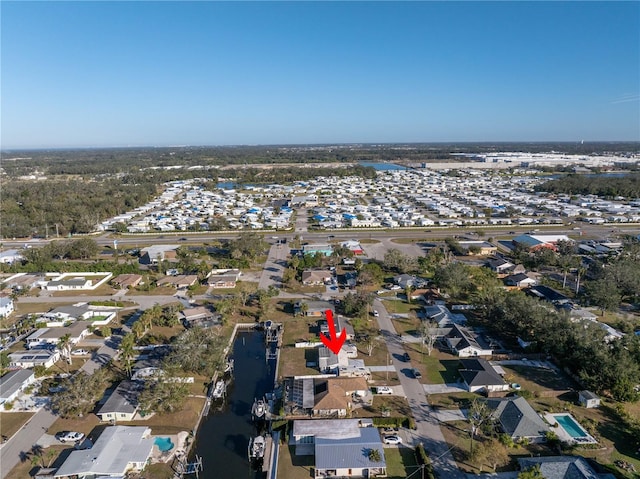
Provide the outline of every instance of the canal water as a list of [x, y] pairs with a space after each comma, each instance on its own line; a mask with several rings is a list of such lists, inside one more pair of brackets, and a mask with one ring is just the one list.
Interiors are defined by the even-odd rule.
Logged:
[[226, 401], [215, 400], [208, 415], [203, 421], [197, 435], [196, 442], [191, 454], [202, 457], [203, 469], [199, 477], [207, 479], [227, 479], [263, 478], [264, 474], [251, 470], [248, 458], [248, 445], [251, 437], [257, 434], [257, 428], [265, 425], [257, 425], [252, 421], [251, 410], [255, 398], [262, 398], [267, 393], [273, 390], [275, 366], [275, 361], [266, 362], [265, 333], [261, 332], [238, 332], [233, 345], [234, 373], [227, 390]]

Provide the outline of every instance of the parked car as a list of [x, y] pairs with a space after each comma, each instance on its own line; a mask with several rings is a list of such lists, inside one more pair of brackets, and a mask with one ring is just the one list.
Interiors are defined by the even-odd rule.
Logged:
[[379, 316], [379, 312], [377, 310], [373, 310], [373, 315], [374, 317], [378, 317]]
[[376, 387], [376, 393], [379, 394], [393, 394], [393, 391], [391, 387], [385, 386], [380, 386]]
[[402, 357], [402, 358], [405, 362], [409, 362], [410, 361], [410, 357], [409, 353], [405, 352]]
[[385, 436], [383, 440], [385, 444], [390, 444], [397, 445], [402, 443], [402, 439], [399, 436], [395, 435], [388, 435], [390, 436]]
[[422, 377], [422, 375], [420, 371], [416, 368], [412, 369], [413, 375], [416, 379], [421, 379]]
[[62, 431], [55, 434], [55, 438], [59, 441], [63, 443], [68, 442], [76, 442], [81, 440], [84, 438], [84, 434], [80, 432], [68, 431]]
[[72, 351], [71, 354], [77, 356], [89, 355], [90, 354], [88, 350], [82, 349], [76, 349]]

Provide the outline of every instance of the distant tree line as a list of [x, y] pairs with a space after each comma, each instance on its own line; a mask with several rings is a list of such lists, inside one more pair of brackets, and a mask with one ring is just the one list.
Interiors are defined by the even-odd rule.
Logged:
[[87, 233], [95, 230], [98, 223], [105, 219], [125, 212], [151, 200], [157, 193], [156, 185], [151, 182], [137, 183], [127, 181], [127, 178], [99, 181], [68, 180], [64, 181], [51, 180], [39, 181], [3, 181], [0, 205], [0, 228], [3, 237], [51, 236]]
[[623, 176], [609, 176], [605, 174], [593, 176], [589, 175], [570, 174], [541, 184], [535, 187], [536, 191], [560, 194], [579, 195], [595, 195], [600, 197], [611, 198], [618, 196], [630, 198], [635, 198], [640, 197], [640, 173], [629, 173]]

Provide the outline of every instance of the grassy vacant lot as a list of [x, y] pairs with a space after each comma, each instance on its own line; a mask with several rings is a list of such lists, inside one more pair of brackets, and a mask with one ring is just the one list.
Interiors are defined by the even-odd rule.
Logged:
[[116, 290], [115, 290], [107, 284], [104, 284], [94, 290], [80, 290], [62, 291], [58, 291], [52, 292], [52, 297], [59, 297], [80, 296], [78, 295], [87, 296], [110, 296], [114, 294]]
[[[387, 466], [387, 477], [390, 479], [400, 479], [408, 477], [410, 474], [415, 472], [417, 464], [414, 450], [411, 448], [401, 446], [397, 448], [384, 448], [384, 454]], [[417, 473], [415, 477], [420, 477]]]
[[30, 412], [0, 412], [0, 422], [1, 426], [0, 431], [3, 436], [10, 437], [18, 431], [34, 414]]

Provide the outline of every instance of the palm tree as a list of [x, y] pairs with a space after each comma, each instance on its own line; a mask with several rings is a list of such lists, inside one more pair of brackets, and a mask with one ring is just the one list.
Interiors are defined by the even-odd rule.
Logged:
[[132, 363], [135, 352], [134, 348], [135, 344], [135, 338], [133, 333], [128, 333], [130, 334], [125, 335], [121, 342], [120, 347], [120, 356], [124, 365], [124, 367], [129, 377], [131, 377]]
[[[72, 336], [68, 333], [61, 337], [58, 341], [57, 346], [61, 352], [63, 357], [66, 361], [69, 366], [72, 363], [71, 358], [71, 348], [72, 344], [70, 340]], [[68, 366], [67, 371], [68, 373]]]

